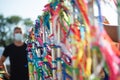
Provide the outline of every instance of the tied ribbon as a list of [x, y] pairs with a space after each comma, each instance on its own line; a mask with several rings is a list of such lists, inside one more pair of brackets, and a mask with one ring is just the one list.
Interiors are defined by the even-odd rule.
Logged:
[[87, 9], [88, 11], [87, 7], [87, 3], [86, 5], [85, 0], [75, 0], [75, 4], [76, 3], [78, 7], [81, 12], [82, 15], [85, 22], [85, 25], [88, 25], [90, 28], [90, 23], [88, 18]]
[[43, 17], [44, 23], [43, 21], [44, 26], [48, 28], [50, 31], [50, 25], [49, 21], [50, 19], [50, 14], [47, 12], [46, 11]]
[[[117, 78], [117, 76], [119, 73], [120, 60], [115, 54], [113, 51], [112, 47], [111, 46], [108, 42], [109, 42], [109, 39], [108, 41], [104, 35], [106, 35], [105, 31], [103, 29], [104, 33], [102, 35], [100, 40], [102, 41], [103, 45], [99, 44], [101, 45], [100, 50], [101, 48], [102, 53], [104, 56], [107, 62], [107, 63], [109, 66], [108, 65], [110, 72], [110, 80], [116, 80]], [[97, 2], [99, 13], [99, 22], [100, 20], [99, 24], [100, 22], [99, 26], [102, 27], [102, 23], [101, 25], [102, 21], [101, 16], [100, 1], [98, 0], [97, 1]], [[106, 44], [108, 47], [105, 47]], [[108, 37], [107, 36], [107, 38], [108, 38]], [[105, 38], [105, 39], [104, 40], [104, 38]]]

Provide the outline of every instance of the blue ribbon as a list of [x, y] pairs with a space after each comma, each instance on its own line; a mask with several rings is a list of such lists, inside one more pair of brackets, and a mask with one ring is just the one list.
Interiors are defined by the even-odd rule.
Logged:
[[96, 1], [98, 8], [98, 15], [99, 15], [98, 17], [100, 29], [101, 33], [103, 29], [103, 24], [101, 23], [103, 23], [101, 11], [100, 0], [96, 0]]
[[50, 14], [48, 12], [44, 12], [46, 13], [43, 15], [43, 17], [44, 23], [43, 21], [44, 26], [48, 28], [50, 31], [50, 23], [49, 22], [50, 18]]

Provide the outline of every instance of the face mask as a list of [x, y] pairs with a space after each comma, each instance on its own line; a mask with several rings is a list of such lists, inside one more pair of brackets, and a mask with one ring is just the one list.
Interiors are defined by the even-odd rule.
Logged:
[[17, 33], [14, 35], [14, 39], [17, 41], [22, 41], [23, 39], [23, 35], [19, 33]]

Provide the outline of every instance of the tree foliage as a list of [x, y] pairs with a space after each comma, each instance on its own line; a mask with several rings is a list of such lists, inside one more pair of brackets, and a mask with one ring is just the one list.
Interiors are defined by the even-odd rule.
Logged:
[[26, 18], [25, 20], [24, 18], [24, 25], [27, 26], [33, 26], [33, 22], [30, 18]]
[[16, 25], [23, 19], [21, 17], [17, 16], [11, 16], [7, 18], [7, 22], [10, 24], [15, 24]]
[[[4, 15], [0, 14], [0, 46], [4, 46], [4, 47], [12, 42], [12, 38], [11, 38], [13, 30], [12, 32], [12, 29], [20, 23], [26, 27], [24, 29], [28, 29], [28, 27], [33, 26], [33, 23], [31, 19], [30, 18], [22, 19], [22, 17], [15, 15], [8, 17], [4, 17]], [[28, 30], [24, 30], [26, 31]]]
[[5, 31], [6, 25], [6, 20], [3, 15], [0, 15], [0, 45], [5, 46], [5, 40], [7, 32]]

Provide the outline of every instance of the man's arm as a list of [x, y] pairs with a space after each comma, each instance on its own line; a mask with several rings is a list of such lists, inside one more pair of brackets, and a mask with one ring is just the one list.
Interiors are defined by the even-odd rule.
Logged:
[[2, 56], [1, 56], [0, 61], [0, 66], [3, 66], [4, 61], [5, 63], [6, 57]]
[[4, 63], [6, 59], [6, 57], [2, 55], [0, 59], [0, 68], [3, 72], [4, 71], [5, 74], [6, 72], [5, 68]]
[[9, 75], [5, 68], [4, 63], [6, 59], [6, 57], [2, 55], [0, 59], [0, 69], [1, 69], [6, 72], [4, 72], [6, 78], [9, 79]]

